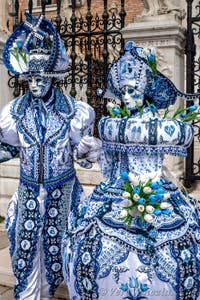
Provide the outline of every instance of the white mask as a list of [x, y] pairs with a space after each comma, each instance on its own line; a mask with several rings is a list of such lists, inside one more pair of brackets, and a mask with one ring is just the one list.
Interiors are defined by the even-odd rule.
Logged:
[[30, 76], [28, 79], [29, 88], [32, 93], [32, 94], [34, 97], [38, 97], [43, 98], [47, 93], [52, 85], [52, 78], [40, 76], [41, 75], [32, 75], [34, 76]]
[[129, 86], [127, 85], [123, 87], [121, 91], [122, 93], [122, 99], [128, 110], [132, 110], [136, 108], [137, 106], [141, 107], [143, 105], [144, 99], [144, 93], [141, 92], [137, 90], [132, 86]]

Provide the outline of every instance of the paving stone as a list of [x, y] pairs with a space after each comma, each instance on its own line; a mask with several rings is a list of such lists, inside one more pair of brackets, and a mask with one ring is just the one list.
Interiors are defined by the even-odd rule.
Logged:
[[12, 289], [8, 289], [7, 291], [2, 294], [1, 293], [1, 297], [0, 300], [14, 300], [13, 294], [13, 290]]
[[[13, 289], [5, 286], [0, 285], [0, 300], [14, 300], [13, 293]], [[53, 300], [68, 300], [68, 294], [66, 290], [66, 294], [62, 296], [56, 296], [51, 299]]]
[[8, 242], [7, 232], [5, 231], [0, 231], [0, 250], [5, 248], [8, 247], [9, 243]]
[[6, 291], [10, 289], [10, 288], [6, 286], [0, 285], [0, 295], [1, 295], [6, 292]]

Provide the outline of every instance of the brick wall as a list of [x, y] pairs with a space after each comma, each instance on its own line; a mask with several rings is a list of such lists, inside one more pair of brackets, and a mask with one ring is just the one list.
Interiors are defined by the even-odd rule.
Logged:
[[[142, 0], [125, 0], [126, 21], [126, 25], [132, 22], [133, 22], [135, 16], [140, 15], [143, 9], [143, 7]], [[103, 10], [103, 0], [92, 0], [91, 3], [91, 11], [92, 15], [96, 15], [97, 12], [101, 17]], [[23, 14], [26, 9], [27, 9], [28, 5], [28, 1], [26, 0], [21, 0], [19, 1], [20, 7], [20, 12], [21, 10]], [[116, 3], [117, 4], [118, 12], [120, 11], [120, 5], [121, 1], [119, 0], [108, 0], [108, 9], [110, 8], [112, 3]], [[82, 12], [80, 13], [84, 16], [86, 14], [87, 8], [87, 1], [85, 0], [84, 2], [84, 6], [78, 9], [77, 11]], [[51, 18], [56, 15], [56, 11], [52, 12], [47, 12], [45, 16]], [[53, 4], [57, 1], [53, 0], [52, 0], [52, 4]]]
[[[135, 16], [140, 15], [143, 9], [143, 5], [141, 0], [125, 0], [126, 21], [126, 25], [132, 22]], [[103, 0], [92, 0], [91, 3], [91, 12], [94, 16], [97, 13], [101, 16], [103, 9]], [[114, 0], [108, 0], [108, 4], [107, 6], [109, 10], [110, 8], [112, 3], [116, 3], [117, 4], [118, 12], [120, 11], [121, 5], [121, 1], [117, 0], [113, 1]], [[85, 14], [87, 10], [87, 3], [85, 0], [84, 7], [80, 9], [82, 15], [86, 15]]]

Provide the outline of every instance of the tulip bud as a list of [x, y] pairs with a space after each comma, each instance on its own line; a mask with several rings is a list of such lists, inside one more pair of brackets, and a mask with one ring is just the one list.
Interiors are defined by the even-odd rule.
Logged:
[[109, 109], [112, 109], [116, 106], [111, 102], [108, 102], [106, 106], [108, 110]]
[[130, 196], [130, 193], [125, 191], [122, 195], [123, 197], [123, 198], [127, 199], [130, 198], [131, 194]]
[[152, 216], [153, 215], [147, 214], [145, 214], [144, 217], [145, 221], [149, 223], [152, 223], [154, 219]]
[[135, 217], [136, 216], [136, 212], [135, 211], [129, 210], [128, 212], [130, 216]]
[[166, 200], [170, 198], [170, 193], [165, 193], [163, 196], [163, 200]]
[[137, 194], [134, 194], [133, 197], [134, 201], [139, 201], [137, 200], [141, 197]]
[[161, 202], [160, 207], [162, 209], [166, 209], [170, 207], [172, 205], [170, 203], [166, 202]]
[[138, 186], [139, 185], [139, 181], [137, 175], [136, 177], [133, 173], [129, 173], [128, 177], [130, 182], [133, 183], [134, 186]]
[[148, 187], [144, 187], [143, 191], [145, 194], [149, 194], [153, 191], [152, 190], [151, 188], [147, 186]]
[[143, 212], [144, 210], [144, 206], [142, 205], [138, 205], [138, 207], [137, 207], [140, 212]]
[[147, 205], [146, 208], [146, 212], [150, 214], [152, 214], [154, 212], [155, 208], [153, 206], [149, 205]]
[[126, 218], [128, 214], [127, 210], [123, 209], [120, 213], [120, 218]]

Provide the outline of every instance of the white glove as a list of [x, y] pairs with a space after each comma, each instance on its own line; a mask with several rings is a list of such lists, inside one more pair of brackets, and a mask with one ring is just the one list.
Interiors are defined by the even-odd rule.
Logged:
[[95, 162], [97, 161], [101, 151], [102, 145], [102, 144], [101, 140], [92, 136], [88, 136], [88, 135], [82, 138], [78, 146], [77, 147], [77, 159], [85, 159], [90, 162]]

